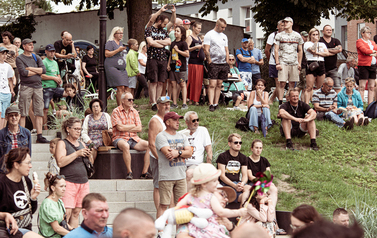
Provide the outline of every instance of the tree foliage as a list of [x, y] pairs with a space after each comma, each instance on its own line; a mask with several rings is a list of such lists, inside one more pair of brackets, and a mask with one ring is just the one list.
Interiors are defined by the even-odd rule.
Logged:
[[13, 35], [22, 39], [29, 38], [31, 38], [33, 32], [35, 32], [35, 25], [37, 24], [35, 20], [33, 15], [28, 15], [30, 16], [20, 16], [13, 22], [9, 24], [1, 26], [0, 28], [0, 32], [8, 31], [12, 33]]
[[[25, 0], [0, 0], [0, 15], [3, 16], [7, 17], [11, 20], [25, 14]], [[47, 12], [52, 12], [53, 8], [49, 0], [38, 0], [33, 3]]]

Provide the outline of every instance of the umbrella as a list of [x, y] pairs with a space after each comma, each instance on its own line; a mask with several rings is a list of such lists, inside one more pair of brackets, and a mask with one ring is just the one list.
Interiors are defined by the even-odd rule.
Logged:
[[266, 123], [266, 118], [263, 113], [262, 113], [260, 117], [261, 123], [261, 129], [264, 137], [266, 137], [267, 132], [266, 127], [267, 126]]

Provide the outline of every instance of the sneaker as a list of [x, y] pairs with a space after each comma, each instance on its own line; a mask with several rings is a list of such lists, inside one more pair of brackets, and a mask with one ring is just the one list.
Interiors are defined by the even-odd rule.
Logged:
[[53, 109], [53, 115], [56, 115], [56, 111], [57, 110]]
[[33, 129], [29, 132], [31, 132], [31, 134], [37, 134], [37, 130], [35, 129]]
[[187, 110], [188, 109], [188, 105], [186, 104], [182, 104], [181, 110]]
[[362, 125], [364, 121], [363, 118], [360, 118], [357, 123], [358, 126], [361, 126]]
[[209, 111], [213, 112], [214, 110], [215, 112], [215, 106], [214, 105], [210, 105], [209, 107]]
[[369, 124], [369, 120], [370, 119], [366, 118], [364, 120], [364, 126], [367, 126]]
[[319, 148], [316, 143], [312, 143], [310, 146], [310, 150], [318, 151], [319, 149]]
[[295, 150], [292, 143], [287, 143], [286, 146], [286, 150], [290, 150], [294, 151]]
[[178, 107], [178, 105], [176, 104], [171, 104], [170, 108], [171, 107], [173, 109], [179, 108]]
[[153, 179], [152, 175], [148, 172], [146, 173], [141, 175], [140, 178], [141, 179]]
[[133, 175], [132, 172], [129, 172], [126, 177], [126, 180], [132, 180], [133, 179]]
[[157, 104], [153, 104], [151, 109], [153, 110], [151, 111], [157, 111]]
[[215, 106], [214, 105], [215, 110], [221, 109], [220, 108], [218, 104]]
[[36, 140], [36, 143], [49, 143], [51, 142], [44, 137], [40, 137], [40, 138]]
[[238, 106], [234, 106], [233, 109], [239, 111], [237, 110], [241, 110]]
[[343, 127], [344, 129], [348, 130], [352, 130], [354, 126], [354, 118], [350, 118], [352, 119], [346, 122], [345, 123]]

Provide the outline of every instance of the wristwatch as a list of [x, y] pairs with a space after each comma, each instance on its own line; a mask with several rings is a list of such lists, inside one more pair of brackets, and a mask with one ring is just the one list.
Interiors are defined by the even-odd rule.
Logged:
[[182, 151], [180, 149], [178, 152], [179, 156], [183, 155], [182, 154]]

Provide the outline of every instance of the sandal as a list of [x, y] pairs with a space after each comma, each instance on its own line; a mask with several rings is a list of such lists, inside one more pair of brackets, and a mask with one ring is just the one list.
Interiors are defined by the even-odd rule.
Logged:
[[285, 235], [288, 233], [283, 229], [281, 228], [276, 230], [276, 235]]

